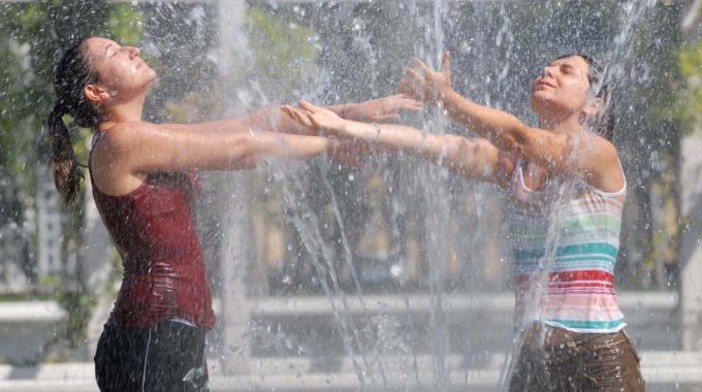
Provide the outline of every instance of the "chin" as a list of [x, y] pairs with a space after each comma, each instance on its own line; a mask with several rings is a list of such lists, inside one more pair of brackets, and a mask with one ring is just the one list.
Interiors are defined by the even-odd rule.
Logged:
[[549, 99], [542, 94], [538, 91], [533, 93], [532, 93], [529, 100], [529, 104], [532, 110], [538, 113], [542, 109], [546, 109], [552, 106], [552, 104]]
[[158, 77], [155, 72], [148, 78], [148, 79], [145, 84], [147, 85], [147, 87], [152, 85], [158, 82]]
[[160, 82], [160, 80], [158, 77], [154, 77], [148, 84], [147, 82], [147, 89], [149, 89], [154, 86], [158, 86]]
[[530, 106], [533, 112], [539, 116], [544, 116], [551, 115], [555, 112], [557, 112], [561, 109], [560, 106], [551, 100], [533, 95], [530, 99]]

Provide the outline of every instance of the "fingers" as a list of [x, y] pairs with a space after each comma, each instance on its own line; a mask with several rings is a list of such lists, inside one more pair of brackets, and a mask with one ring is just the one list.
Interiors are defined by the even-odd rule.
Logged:
[[398, 122], [400, 119], [400, 115], [397, 113], [393, 113], [391, 114], [387, 114], [374, 116], [372, 120], [375, 122]]
[[415, 69], [407, 67], [406, 68], [405, 66], [404, 71], [406, 77], [413, 81], [423, 81], [424, 77], [419, 74]]
[[287, 116], [296, 121], [298, 121], [298, 118], [294, 109], [288, 105], [281, 105], [280, 107], [281, 111], [287, 115]]
[[312, 113], [316, 113], [318, 111], [319, 107], [316, 106], [309, 102], [304, 100], [300, 100], [298, 103], [298, 106], [303, 109]]
[[399, 83], [398, 88], [399, 93], [402, 95], [408, 96], [413, 98], [415, 94], [414, 95], [414, 90], [412, 87], [412, 83], [408, 80], [406, 78], [402, 78]]
[[420, 101], [412, 98], [411, 97], [407, 97], [404, 108], [408, 110], [415, 111], [421, 110], [424, 106], [423, 102]]
[[313, 123], [310, 119], [310, 115], [292, 107], [288, 105], [282, 105], [281, 110], [288, 116], [295, 121], [309, 128], [313, 127]]
[[442, 71], [447, 77], [447, 79], [450, 75], [450, 53], [447, 49], [443, 54], [442, 61]]
[[421, 92], [423, 89], [424, 80], [412, 69], [406, 68], [405, 71], [406, 77], [401, 79], [400, 83], [398, 87], [398, 91], [402, 94], [414, 100], [421, 100], [422, 96]]
[[308, 120], [316, 130], [322, 131], [324, 128], [317, 117], [312, 113], [307, 111], [306, 115]]
[[396, 100], [411, 99], [410, 97], [405, 94], [401, 93], [398, 93], [398, 94], [387, 96], [386, 99]]
[[442, 58], [442, 69], [445, 70], [449, 68], [450, 66], [450, 53], [448, 50], [444, 52]]
[[[393, 95], [383, 98], [385, 105], [380, 107], [387, 107], [383, 111], [407, 110], [414, 111], [418, 110], [422, 108], [423, 104], [422, 102], [414, 98], [408, 94], [402, 92], [399, 94]], [[403, 79], [400, 83], [399, 89], [401, 90], [406, 87], [402, 87], [410, 82]]]
[[408, 84], [401, 83], [398, 87], [398, 92], [405, 94], [409, 96], [413, 99], [419, 100], [422, 99], [421, 95], [413, 88], [407, 85]]
[[428, 71], [430, 72], [433, 71], [427, 64], [420, 59], [416, 57], [414, 57], [413, 60], [414, 63], [417, 68], [418, 68], [424, 73]]

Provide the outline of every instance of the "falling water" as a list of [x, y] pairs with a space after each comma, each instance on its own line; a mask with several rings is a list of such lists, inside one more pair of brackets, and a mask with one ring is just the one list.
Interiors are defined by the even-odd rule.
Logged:
[[[366, 159], [363, 168], [344, 168], [324, 157], [306, 163], [272, 162], [250, 173], [204, 174], [215, 191], [201, 201], [207, 230], [201, 241], [209, 259], [219, 321], [207, 353], [220, 370], [212, 378], [250, 375], [262, 383], [257, 390], [285, 388], [306, 377], [320, 376], [321, 389], [421, 391], [488, 390], [497, 382], [490, 371], [502, 368], [502, 386], [509, 377], [511, 359], [523, 342], [510, 336], [538, 317], [559, 241], [559, 215], [554, 214], [546, 254], [539, 263], [543, 273], [534, 279], [524, 317], [509, 322], [504, 297], [509, 291], [509, 242], [503, 226], [506, 196], [492, 185], [457, 179], [436, 163], [401, 154], [377, 154]], [[22, 182], [36, 157], [25, 148], [45, 121], [34, 113], [52, 95], [40, 85], [42, 45], [69, 39], [40, 19], [43, 7], [61, 8], [67, 31], [76, 32], [75, 20], [87, 21], [115, 4], [147, 17], [134, 25], [143, 30], [142, 51], [161, 76], [145, 111], [149, 121], [195, 121], [236, 114], [303, 98], [322, 104], [357, 102], [394, 93], [403, 68], [415, 55], [439, 70], [442, 51], [451, 49], [453, 84], [458, 92], [480, 103], [506, 110], [535, 126], [536, 122], [527, 105], [529, 81], [555, 56], [573, 52], [591, 53], [608, 65], [606, 80], [624, 95], [654, 79], [655, 66], [640, 59], [641, 38], [653, 9], [676, 3], [650, 0], [624, 1], [419, 1], [203, 1], [61, 2], [26, 2], [2, 2], [6, 71], [0, 94], [2, 123], [12, 136], [2, 139], [2, 160], [18, 151], [22, 169], [13, 168], [11, 160], [1, 162], [0, 201], [0, 282], [2, 294], [37, 292], [55, 294], [42, 285], [61, 275], [88, 281], [89, 296], [104, 286], [89, 281], [108, 281], [105, 298], [112, 293], [112, 248], [86, 234], [82, 253], [70, 252], [76, 241], [65, 227], [79, 220], [60, 214], [52, 182], [39, 177], [36, 191]], [[660, 169], [658, 147], [675, 138], [650, 132], [647, 140], [635, 131], [646, 126], [646, 98], [628, 96], [618, 128], [632, 133], [619, 135], [633, 151], [622, 152], [632, 196], [646, 183], [640, 178]], [[474, 134], [449, 122], [440, 109], [428, 109], [419, 114], [405, 114], [401, 121], [430, 133]], [[666, 320], [654, 338], [666, 349], [675, 349], [675, 323]], [[104, 300], [90, 320], [98, 334], [111, 305]], [[100, 224], [95, 211], [86, 210], [84, 230], [92, 233]], [[634, 243], [626, 256], [642, 264], [647, 249]], [[696, 0], [682, 27], [690, 32], [701, 2]], [[35, 257], [49, 240], [53, 243], [48, 264]], [[662, 230], [651, 216], [636, 219], [649, 230]], [[267, 389], [264, 382], [278, 372], [288, 379]], [[566, 202], [572, 189], [565, 184], [553, 209]], [[79, 359], [88, 359], [95, 351], [84, 347]], [[188, 109], [162, 109], [182, 101]], [[93, 260], [104, 260], [99, 278]], [[672, 42], [652, 32], [654, 42]]]
[[[370, 177], [362, 171], [340, 168], [337, 164], [323, 160], [312, 165], [313, 169], [295, 165], [272, 165], [264, 170], [274, 183], [282, 186], [285, 219], [300, 241], [303, 257], [297, 257], [297, 265], [307, 263], [310, 267], [308, 276], [328, 301], [335, 331], [340, 338], [342, 353], [350, 362], [361, 390], [373, 391], [421, 388], [434, 391], [447, 391], [458, 386], [452, 377], [448, 358], [457, 353], [450, 340], [452, 316], [446, 309], [447, 294], [454, 294], [445, 284], [449, 274], [447, 240], [456, 201], [468, 195], [478, 202], [474, 211], [480, 221], [490, 218], [491, 211], [483, 204], [496, 196], [494, 189], [472, 184], [468, 192], [457, 192], [455, 182], [439, 165], [423, 163], [401, 156], [371, 158], [365, 170], [378, 173], [395, 193], [388, 196], [392, 203], [417, 212], [419, 219], [422, 265], [417, 279], [430, 298], [428, 320], [417, 319], [409, 310], [414, 299], [411, 291], [394, 294], [406, 304], [407, 316], [369, 310], [363, 272], [357, 265], [355, 223], [349, 222], [348, 205], [361, 205], [351, 200], [359, 195], [348, 191], [348, 183], [357, 183]], [[319, 49], [321, 66], [313, 84], [293, 94], [320, 103], [359, 101], [390, 93], [387, 65], [407, 65], [414, 54], [436, 69], [440, 68], [441, 53], [448, 47], [453, 51], [453, 83], [459, 91], [481, 102], [514, 112], [522, 118], [533, 121], [533, 116], [522, 106], [526, 99], [526, 80], [534, 76], [539, 66], [556, 55], [578, 49], [578, 42], [548, 41], [547, 30], [529, 31], [536, 40], [544, 39], [541, 53], [526, 52], [518, 34], [525, 26], [515, 26], [511, 14], [514, 10], [507, 1], [452, 3], [441, 2], [377, 3], [364, 6], [381, 13], [419, 39], [399, 40], [398, 48], [390, 49], [377, 41], [379, 27], [356, 5], [323, 3], [316, 9], [296, 5], [286, 12], [295, 19], [309, 20], [313, 33], [308, 41]], [[611, 64], [608, 77], [614, 80], [625, 76], [622, 65], [631, 57], [633, 33], [654, 1], [621, 3], [621, 25], [615, 39], [604, 46], [604, 61]], [[541, 267], [544, 273], [533, 285], [524, 319], [514, 323], [519, 327], [538, 316], [540, 302], [558, 242], [558, 232], [554, 229]], [[440, 110], [427, 110], [424, 114], [403, 119], [431, 133], [471, 132], [450, 125]], [[245, 106], [276, 103], [262, 87], [268, 82], [253, 78], [235, 93]], [[232, 33], [228, 24], [221, 32], [222, 53], [231, 53], [234, 49], [228, 45], [236, 41], [236, 51], [251, 52], [244, 46], [258, 43], [226, 39]], [[235, 203], [241, 207], [256, 197], [255, 190], [241, 190], [247, 180], [240, 178], [233, 184], [238, 194]], [[432, 358], [431, 381], [426, 383], [427, 370], [419, 366], [422, 350], [416, 339], [426, 339], [426, 350]], [[477, 231], [460, 233], [458, 237], [469, 236], [471, 243], [480, 247], [492, 239]], [[293, 328], [280, 331], [284, 338], [259, 333], [263, 339], [298, 341], [293, 335], [303, 332]], [[474, 14], [473, 31], [459, 31], [461, 12]], [[332, 347], [313, 347], [313, 351], [322, 358], [335, 356]], [[391, 213], [389, 227], [402, 227], [401, 214]], [[347, 58], [344, 49], [358, 56], [348, 63], [335, 62], [334, 57]], [[472, 303], [471, 286], [456, 290], [465, 296], [464, 302]], [[231, 230], [232, 237], [251, 238], [243, 228]], [[345, 41], [332, 30], [340, 27], [349, 41]], [[541, 8], [559, 7], [559, 2], [546, 2]], [[247, 226], [240, 216], [229, 224]], [[243, 10], [236, 7], [230, 10], [223, 8], [222, 15]], [[274, 6], [273, 13], [284, 13], [285, 7]], [[333, 25], [326, 20], [330, 14], [339, 25]], [[522, 343], [517, 340], [511, 349], [517, 351]], [[241, 258], [226, 253], [224, 260]], [[427, 331], [426, 336], [413, 327], [419, 326]], [[506, 364], [503, 379], [510, 375]], [[472, 380], [466, 379], [462, 382], [468, 387]], [[361, 312], [354, 310], [354, 304], [359, 304]], [[399, 66], [391, 69], [399, 74]]]

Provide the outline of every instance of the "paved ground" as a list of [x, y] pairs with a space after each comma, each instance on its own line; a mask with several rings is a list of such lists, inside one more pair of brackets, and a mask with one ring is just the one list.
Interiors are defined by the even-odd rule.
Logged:
[[[678, 328], [675, 310], [678, 302], [675, 293], [623, 293], [619, 298], [642, 356], [642, 369], [650, 392], [702, 392], [702, 352], [687, 352], [671, 351], [678, 345]], [[329, 352], [330, 357], [264, 359], [262, 353], [246, 365], [246, 374], [226, 374], [218, 359], [209, 360], [212, 391], [262, 391], [290, 392], [297, 391], [358, 391], [361, 386], [352, 361]], [[491, 351], [506, 351], [511, 331], [512, 294], [485, 296], [448, 295], [443, 300], [443, 307], [462, 329], [453, 332], [472, 342], [473, 349], [485, 346]], [[26, 392], [97, 392], [92, 363], [67, 363], [29, 367], [0, 366], [0, 391]], [[0, 346], [6, 348], [1, 357], [8, 358], [32, 347], [41, 347], [41, 342], [51, 335], [53, 326], [63, 315], [54, 303], [30, 303], [0, 305]], [[333, 318], [319, 318], [332, 312], [332, 303], [325, 297], [294, 297], [290, 298], [273, 298], [256, 301], [251, 308], [253, 320], [273, 319], [275, 325], [282, 320], [291, 325], [290, 338], [313, 326], [323, 329], [334, 330], [327, 323], [334, 323]], [[385, 380], [373, 366], [375, 379], [366, 382], [364, 390], [380, 391], [385, 384], [393, 389], [420, 392], [437, 390], [435, 377], [431, 370], [435, 368], [434, 357], [426, 355], [415, 358], [382, 357]], [[496, 391], [506, 355], [493, 354], [469, 358], [459, 355], [447, 356], [445, 363], [448, 384], [456, 388], [443, 388], [448, 391], [459, 390], [466, 392]], [[413, 314], [414, 319], [420, 319], [431, 310], [432, 304], [427, 296], [371, 296], [364, 296], [363, 302], [354, 296], [334, 305], [352, 315], [370, 314]], [[227, 362], [229, 368], [244, 369], [238, 365]], [[485, 335], [486, 326], [491, 333]], [[313, 333], [315, 340], [322, 339]]]
[[[350, 362], [341, 366], [342, 371], [334, 374], [309, 372], [310, 361], [305, 359], [278, 359], [274, 360], [259, 360], [248, 365], [253, 375], [224, 375], [216, 362], [210, 362], [212, 391], [354, 391], [360, 389], [359, 379], [353, 371]], [[93, 377], [93, 367], [91, 363], [70, 363], [27, 367], [0, 366], [0, 391], [26, 392], [98, 392]], [[643, 372], [649, 386], [648, 390], [657, 392], [680, 391], [702, 391], [702, 353], [694, 352], [650, 351], [642, 353]], [[459, 356], [448, 357], [446, 363], [451, 385], [463, 391], [494, 391], [499, 379], [504, 356], [495, 355], [480, 368], [464, 369]], [[434, 380], [432, 372], [408, 372], [399, 367], [394, 369], [390, 366], [387, 371], [387, 386], [412, 386], [411, 390], [433, 390]], [[419, 369], [431, 369], [432, 357], [418, 357]], [[376, 380], [376, 387], [382, 385], [382, 381]], [[367, 382], [370, 391], [372, 382]]]

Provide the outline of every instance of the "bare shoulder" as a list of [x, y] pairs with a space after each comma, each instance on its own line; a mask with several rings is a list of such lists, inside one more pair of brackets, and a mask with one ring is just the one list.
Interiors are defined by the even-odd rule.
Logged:
[[118, 161], [125, 163], [130, 160], [141, 151], [160, 145], [158, 139], [164, 132], [153, 132], [163, 127], [156, 124], [140, 121], [138, 122], [125, 122], [116, 124], [109, 128], [104, 130], [94, 146], [94, 159], [98, 160], [102, 158], [106, 158], [113, 162]]
[[614, 143], [598, 135], [590, 133], [585, 133], [579, 137], [574, 146], [573, 157], [585, 171], [587, 181], [596, 188], [606, 192], [618, 192], [625, 186], [625, 179], [619, 157], [619, 153]]
[[591, 165], [598, 166], [605, 168], [609, 166], [616, 166], [617, 170], [619, 167], [619, 155], [616, 146], [610, 141], [605, 138], [595, 134], [588, 132], [576, 136], [573, 145], [573, 150], [571, 153], [573, 159], [581, 158], [590, 162]]
[[100, 141], [106, 149], [114, 149], [118, 150], [123, 149], [127, 149], [132, 146], [139, 145], [144, 139], [150, 135], [148, 131], [157, 125], [141, 121], [139, 122], [125, 122], [116, 124], [108, 129], [104, 131]]
[[91, 164], [91, 173], [95, 184], [102, 193], [114, 196], [126, 194], [137, 188], [143, 181], [143, 176], [133, 172], [129, 163], [130, 155], [134, 152], [139, 141], [138, 135], [143, 134], [140, 123], [120, 123], [102, 132], [93, 145]]

